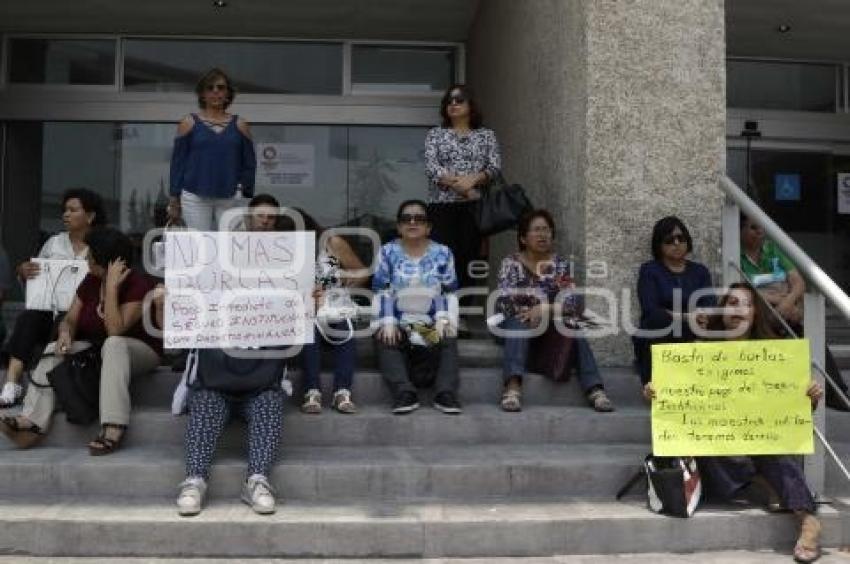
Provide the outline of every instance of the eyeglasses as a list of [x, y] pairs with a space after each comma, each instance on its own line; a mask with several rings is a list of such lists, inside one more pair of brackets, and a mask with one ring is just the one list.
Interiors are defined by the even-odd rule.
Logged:
[[467, 102], [467, 98], [465, 96], [461, 95], [453, 95], [449, 97], [448, 101], [449, 105], [457, 104], [458, 105], [463, 104]]
[[208, 91], [225, 91], [229, 90], [227, 84], [221, 83], [218, 83], [214, 84], [209, 84], [205, 86], [205, 90]]
[[401, 214], [398, 219], [400, 224], [409, 223], [428, 223], [428, 216], [424, 214]]
[[669, 236], [663, 239], [663, 243], [667, 245], [680, 244], [686, 244], [687, 240], [684, 235], [680, 234]]

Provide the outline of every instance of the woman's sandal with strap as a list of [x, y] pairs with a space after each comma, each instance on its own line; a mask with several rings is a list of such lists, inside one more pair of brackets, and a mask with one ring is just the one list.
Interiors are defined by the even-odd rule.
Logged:
[[13, 442], [19, 448], [25, 449], [34, 446], [43, 439], [45, 435], [35, 424], [27, 427], [21, 427], [18, 418], [13, 416], [0, 417], [0, 432]]
[[[89, 450], [91, 456], [100, 456], [112, 454], [119, 449], [126, 433], [127, 425], [111, 424], [103, 424], [100, 434], [88, 444]], [[117, 439], [107, 438], [106, 433], [108, 428], [120, 429], [121, 433]]]
[[802, 524], [800, 537], [795, 545], [793, 552], [794, 561], [801, 563], [809, 563], [817, 561], [821, 556], [820, 540], [821, 526], [817, 520], [807, 516], [804, 520]]

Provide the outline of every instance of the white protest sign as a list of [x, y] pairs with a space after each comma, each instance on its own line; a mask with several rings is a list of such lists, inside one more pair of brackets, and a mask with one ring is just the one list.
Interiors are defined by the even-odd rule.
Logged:
[[88, 272], [88, 264], [86, 260], [77, 260], [33, 258], [32, 261], [40, 265], [40, 271], [38, 276], [27, 280], [26, 287], [26, 309], [30, 310], [53, 311], [68, 311], [75, 296], [77, 288]]
[[189, 231], [167, 233], [165, 239], [165, 273], [166, 295], [164, 317], [164, 347], [169, 348], [218, 348], [271, 346], [313, 343], [314, 308], [312, 294], [315, 281], [315, 232], [201, 232]]
[[273, 143], [257, 143], [257, 152], [259, 159], [256, 182], [257, 186], [291, 188], [310, 188], [314, 187], [315, 169], [315, 147], [311, 144]]

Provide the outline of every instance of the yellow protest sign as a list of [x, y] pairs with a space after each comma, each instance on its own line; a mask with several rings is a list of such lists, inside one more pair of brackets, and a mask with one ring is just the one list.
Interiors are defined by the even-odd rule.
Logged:
[[755, 455], [764, 454], [811, 454], [814, 448], [811, 403], [805, 393], [811, 380], [809, 341], [804, 339], [711, 342], [652, 346], [652, 380], [656, 395], [652, 408], [653, 453], [657, 456]]

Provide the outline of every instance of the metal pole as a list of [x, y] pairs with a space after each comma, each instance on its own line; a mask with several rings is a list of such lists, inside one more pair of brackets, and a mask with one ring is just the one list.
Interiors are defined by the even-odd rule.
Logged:
[[[811, 361], [823, 367], [825, 360], [825, 303], [822, 295], [806, 292], [804, 299], [804, 332], [810, 343]], [[814, 454], [805, 458], [804, 468], [807, 481], [817, 497], [824, 493], [825, 479], [825, 457], [824, 446], [822, 442], [817, 442]], [[825, 435], [826, 427], [825, 406], [813, 411], [813, 424], [818, 435]], [[824, 378], [820, 371], [814, 371], [813, 377], [823, 388]]]
[[721, 221], [723, 234], [721, 251], [723, 286], [728, 287], [733, 283], [741, 280], [740, 269], [740, 210], [733, 200], [727, 196], [723, 204]]

